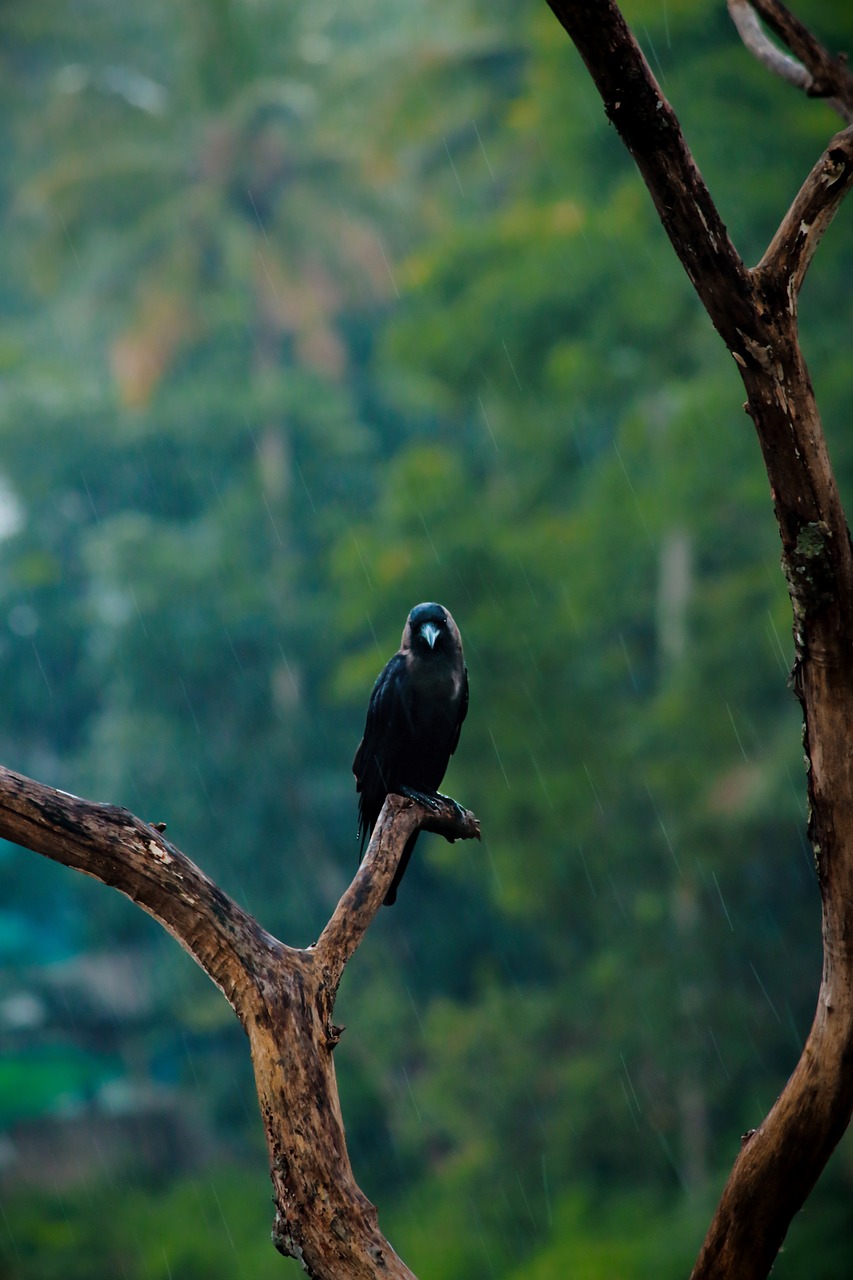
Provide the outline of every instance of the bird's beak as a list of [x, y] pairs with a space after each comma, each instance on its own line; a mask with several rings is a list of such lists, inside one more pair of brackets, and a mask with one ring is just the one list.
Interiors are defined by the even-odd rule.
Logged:
[[439, 629], [434, 623], [426, 622], [421, 626], [421, 633], [429, 645], [432, 650], [440, 633]]

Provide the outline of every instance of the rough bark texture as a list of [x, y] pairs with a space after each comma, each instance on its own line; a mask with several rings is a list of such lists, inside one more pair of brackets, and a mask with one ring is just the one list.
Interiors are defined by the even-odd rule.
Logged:
[[360, 869], [315, 946], [297, 950], [277, 941], [157, 830], [121, 808], [89, 802], [0, 768], [0, 836], [83, 872], [125, 893], [170, 931], [226, 995], [249, 1037], [262, 1118], [267, 1138], [276, 1210], [273, 1239], [279, 1251], [298, 1260], [315, 1280], [416, 1280], [379, 1231], [376, 1210], [356, 1185], [347, 1152], [332, 1055], [342, 1031], [331, 1022], [341, 973], [382, 903], [409, 835], [420, 827], [454, 838], [479, 837], [479, 826], [473, 815], [442, 799], [431, 812], [407, 798], [388, 796]]
[[[803, 708], [810, 809], [809, 833], [814, 846], [823, 906], [824, 966], [815, 1019], [799, 1064], [763, 1124], [744, 1141], [693, 1272], [693, 1280], [758, 1280], [768, 1274], [794, 1214], [800, 1209], [850, 1120], [853, 1109], [853, 750], [853, 555], [809, 375], [797, 339], [798, 292], [820, 238], [853, 182], [853, 127], [836, 135], [812, 170], [758, 267], [748, 270], [734, 248], [686, 144], [676, 118], [616, 5], [607, 0], [571, 3], [549, 0], [550, 6], [575, 43], [602, 95], [606, 111], [638, 165], [673, 245], [711, 319], [739, 367], [764, 458], [782, 542], [782, 564], [792, 601], [796, 652], [794, 686]], [[813, 95], [832, 96], [840, 114], [849, 120], [853, 99], [850, 75], [777, 0], [754, 0], [753, 6], [788, 45], [809, 73], [800, 86]]]

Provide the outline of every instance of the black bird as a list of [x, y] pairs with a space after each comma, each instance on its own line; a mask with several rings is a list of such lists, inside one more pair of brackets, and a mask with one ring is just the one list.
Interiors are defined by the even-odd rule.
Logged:
[[[451, 614], [438, 603], [421, 603], [409, 612], [400, 647], [377, 678], [369, 702], [364, 733], [352, 763], [359, 797], [359, 834], [362, 852], [388, 793], [436, 793], [457, 744], [468, 706], [468, 680], [459, 630]], [[384, 900], [386, 905], [392, 905], [417, 839], [417, 832], [406, 844], [395, 876]]]

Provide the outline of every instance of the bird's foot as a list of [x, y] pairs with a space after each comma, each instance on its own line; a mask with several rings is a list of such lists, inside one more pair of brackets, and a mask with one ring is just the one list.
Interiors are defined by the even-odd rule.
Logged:
[[453, 797], [440, 793], [435, 793], [437, 798], [452, 807], [456, 815], [460, 820], [464, 819], [467, 812]]
[[400, 787], [397, 792], [405, 797], [421, 805], [434, 813], [440, 812], [441, 806], [440, 801], [447, 798], [437, 793], [421, 791], [414, 788], [404, 787]]
[[[442, 793], [436, 792], [425, 792], [413, 788], [401, 787], [399, 793], [423, 806], [433, 813], [440, 813], [443, 806], [448, 805], [452, 808], [457, 818], [461, 821], [465, 819], [466, 811], [455, 799]], [[455, 837], [444, 836], [451, 843], [455, 843]]]

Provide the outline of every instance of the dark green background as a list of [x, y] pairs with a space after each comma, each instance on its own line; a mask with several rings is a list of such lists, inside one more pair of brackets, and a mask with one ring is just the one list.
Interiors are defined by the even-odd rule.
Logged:
[[[108, 0], [10, 0], [0, 11], [0, 303], [0, 760], [42, 780], [168, 823], [169, 836], [279, 936], [296, 945], [314, 940], [357, 863], [352, 762], [371, 685], [416, 601], [440, 599], [464, 633], [472, 707], [445, 786], [482, 818], [481, 846], [423, 839], [394, 911], [383, 911], [345, 976], [337, 1012], [348, 1028], [336, 1056], [354, 1169], [396, 1247], [423, 1280], [665, 1280], [686, 1275], [743, 1131], [758, 1124], [792, 1070], [808, 1028], [820, 975], [819, 902], [807, 839], [799, 712], [787, 685], [791, 627], [767, 485], [736, 370], [693, 295], [577, 56], [543, 2], [158, 0], [125, 7]], [[269, 1245], [270, 1192], [245, 1040], [224, 1001], [173, 942], [116, 894], [8, 845], [0, 855], [0, 1275], [14, 1280], [230, 1280], [298, 1273]], [[838, 122], [827, 107], [770, 78], [742, 49], [720, 0], [636, 0], [625, 11], [676, 110], [739, 250], [753, 264]], [[815, 260], [802, 297], [803, 336], [843, 493], [853, 490], [850, 208], [843, 208]], [[853, 1265], [853, 1155], [845, 1142], [795, 1226], [773, 1274], [787, 1280], [846, 1276]], [[848, 6], [811, 0], [797, 8], [833, 50], [853, 46]]]

